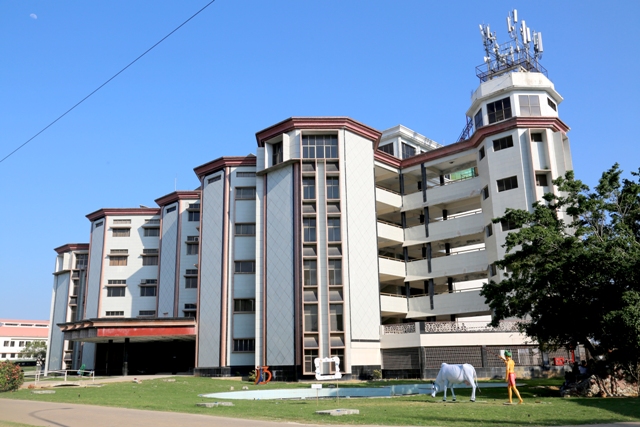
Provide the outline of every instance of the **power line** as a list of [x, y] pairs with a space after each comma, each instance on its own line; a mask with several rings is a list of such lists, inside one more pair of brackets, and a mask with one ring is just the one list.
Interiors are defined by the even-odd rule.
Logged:
[[77, 103], [38, 132], [10, 153], [0, 160], [1, 163], [26, 145], [77, 107], [123, 72], [170, 36], [216, 1], [212, 0], [186, 20], [139, 56], [94, 90]]

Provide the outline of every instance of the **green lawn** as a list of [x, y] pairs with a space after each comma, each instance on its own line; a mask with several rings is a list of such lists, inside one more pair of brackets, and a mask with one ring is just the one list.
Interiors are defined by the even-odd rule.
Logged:
[[[511, 426], [538, 425], [561, 425], [640, 421], [640, 402], [635, 398], [560, 398], [557, 389], [562, 380], [518, 380], [526, 385], [518, 387], [526, 404], [510, 406], [504, 405], [507, 393], [505, 388], [486, 388], [477, 394], [477, 403], [469, 402], [470, 390], [462, 389], [457, 392], [458, 402], [442, 402], [442, 393], [434, 399], [424, 395], [405, 397], [362, 399], [321, 399], [318, 403], [314, 400], [259, 400], [253, 401], [233, 400], [234, 407], [198, 408], [194, 403], [213, 400], [198, 397], [198, 394], [227, 391], [232, 387], [239, 391], [243, 386], [264, 389], [310, 387], [307, 383], [279, 383], [257, 386], [246, 382], [205, 378], [185, 377], [176, 377], [176, 382], [168, 382], [161, 379], [144, 381], [140, 384], [130, 383], [108, 383], [99, 388], [56, 388], [56, 394], [38, 395], [24, 389], [17, 392], [0, 394], [1, 398], [92, 404], [140, 409], [218, 415], [227, 417], [250, 418], [286, 422], [349, 424], [460, 426], [507, 425]], [[360, 415], [337, 417], [315, 415], [316, 410], [338, 408], [360, 409]], [[380, 386], [402, 382], [391, 381], [355, 384], [351, 386]], [[340, 384], [343, 389], [348, 384]]]

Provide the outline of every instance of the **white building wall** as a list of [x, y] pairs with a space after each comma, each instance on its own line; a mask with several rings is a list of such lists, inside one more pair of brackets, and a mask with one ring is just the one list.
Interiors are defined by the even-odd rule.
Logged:
[[[199, 286], [198, 317], [198, 343], [197, 347], [198, 367], [220, 367], [220, 326], [222, 286], [222, 266], [223, 252], [228, 249], [223, 246], [223, 234], [224, 230], [223, 217], [225, 185], [226, 177], [224, 172], [220, 171], [204, 178], [203, 183], [201, 206], [202, 223], [201, 234], [201, 258]], [[222, 178], [214, 182], [208, 183], [208, 181], [218, 176]]]
[[51, 328], [49, 341], [47, 351], [47, 359], [46, 361], [48, 370], [60, 370], [63, 366], [64, 342], [64, 334], [56, 324], [67, 322], [67, 311], [69, 299], [69, 291], [71, 280], [71, 271], [66, 271], [60, 274], [54, 275], [52, 310], [50, 321]]
[[[344, 131], [344, 154], [341, 160], [341, 168], [345, 182], [345, 194], [341, 197], [345, 206], [343, 216], [346, 220], [346, 226], [343, 231], [343, 241], [349, 243], [346, 249], [347, 269], [344, 273], [346, 282], [345, 291], [348, 297], [350, 341], [379, 341], [380, 311], [378, 277], [377, 264], [378, 266], [375, 196], [376, 198], [372, 141]], [[352, 355], [351, 365], [366, 364], [364, 359], [360, 361], [356, 356], [362, 355], [362, 350]]]
[[266, 211], [267, 222], [266, 227], [266, 287], [267, 291], [266, 300], [266, 329], [268, 333], [266, 339], [266, 363], [273, 366], [294, 364], [294, 284], [293, 247], [294, 238], [293, 225], [293, 168], [289, 165], [268, 174], [267, 178]]
[[[89, 268], [88, 272], [87, 285], [85, 314], [83, 318], [98, 318], [98, 302], [100, 294], [101, 284], [101, 275], [104, 261], [105, 261], [103, 244], [105, 231], [107, 229], [106, 218], [102, 218], [93, 222], [92, 225], [89, 259]], [[81, 313], [78, 318], [82, 318]]]
[[157, 298], [157, 303], [158, 307], [156, 315], [159, 317], [172, 317], [177, 313], [174, 313], [176, 269], [176, 265], [178, 245], [179, 217], [179, 201], [162, 207], [161, 251], [160, 266], [160, 272], [158, 281]]

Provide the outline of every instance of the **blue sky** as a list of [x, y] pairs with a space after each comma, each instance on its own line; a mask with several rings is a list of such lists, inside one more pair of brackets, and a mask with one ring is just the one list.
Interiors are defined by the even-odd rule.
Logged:
[[[326, 0], [321, 2], [285, 0], [219, 0], [64, 118], [0, 164], [0, 272], [0, 318], [48, 319], [56, 247], [71, 242], [89, 242], [89, 222], [84, 215], [103, 207], [156, 206], [153, 200], [177, 189], [194, 189], [199, 185], [192, 168], [224, 155], [245, 155], [256, 151], [255, 133], [290, 116], [349, 116], [381, 131], [400, 123], [443, 144], [454, 143], [463, 127], [471, 93], [478, 85], [474, 67], [482, 63], [483, 51], [478, 24], [489, 23], [502, 43], [508, 40], [505, 19], [513, 7], [532, 29], [543, 32], [545, 53], [541, 61], [564, 101], [559, 107], [560, 116], [569, 126], [576, 177], [593, 187], [602, 172], [618, 161], [626, 175], [640, 166], [640, 157], [634, 136], [640, 113], [639, 103], [637, 31], [640, 2], [477, 1], [467, 2]], [[25, 1], [0, 2], [0, 159], [10, 153], [184, 21], [209, 1]]]

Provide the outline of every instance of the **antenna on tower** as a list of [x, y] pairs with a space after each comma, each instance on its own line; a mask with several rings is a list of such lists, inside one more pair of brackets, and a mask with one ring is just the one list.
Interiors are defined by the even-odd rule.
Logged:
[[479, 25], [480, 32], [483, 40], [483, 45], [485, 52], [484, 65], [476, 67], [477, 75], [482, 82], [508, 72], [540, 72], [547, 76], [547, 71], [539, 63], [543, 53], [542, 36], [540, 32], [532, 31], [527, 25], [525, 19], [519, 20], [517, 10], [515, 9], [508, 13], [506, 20], [510, 41], [501, 45], [497, 41], [496, 32], [492, 32], [488, 23]]

